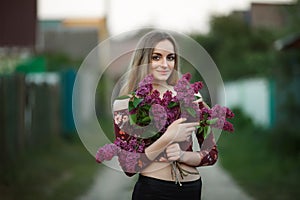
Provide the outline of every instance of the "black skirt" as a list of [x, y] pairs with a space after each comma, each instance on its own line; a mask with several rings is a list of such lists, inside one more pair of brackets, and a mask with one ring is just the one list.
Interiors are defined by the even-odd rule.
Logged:
[[132, 200], [200, 200], [201, 198], [202, 181], [200, 177], [198, 180], [187, 182], [181, 182], [183, 186], [181, 186], [173, 181], [167, 181], [141, 175], [140, 174], [137, 182], [136, 182], [132, 196]]

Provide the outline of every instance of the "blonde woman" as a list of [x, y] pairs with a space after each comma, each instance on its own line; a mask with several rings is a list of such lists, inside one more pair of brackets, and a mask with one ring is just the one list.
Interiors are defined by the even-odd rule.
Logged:
[[[201, 177], [196, 167], [207, 165], [213, 165], [216, 161], [218, 157], [218, 153], [212, 133], [205, 139], [202, 137], [197, 137], [199, 145], [203, 147], [204, 142], [208, 148], [201, 148], [201, 151], [196, 152], [192, 150], [192, 133], [196, 130], [197, 122], [186, 122], [186, 118], [179, 118], [171, 123], [160, 137], [149, 140], [145, 139], [145, 147], [140, 155], [136, 156], [132, 153], [119, 157], [120, 164], [126, 174], [130, 176], [138, 173], [139, 178], [135, 185], [132, 196], [133, 200], [148, 200], [170, 199], [174, 200], [179, 199], [183, 200], [187, 199], [192, 200], [201, 199], [201, 192], [202, 184]], [[129, 94], [137, 88], [139, 83], [148, 75], [151, 74], [153, 78], [152, 91], [158, 91], [160, 98], [164, 98], [164, 94], [172, 92], [172, 96], [177, 96], [174, 87], [179, 79], [178, 75], [179, 70], [178, 51], [174, 38], [169, 33], [162, 31], [151, 31], [142, 37], [138, 44], [134, 53], [124, 85], [120, 92], [120, 96]], [[115, 144], [128, 144], [135, 139], [134, 134], [130, 132], [129, 124], [128, 99], [115, 100], [113, 105], [115, 130], [116, 140]], [[176, 162], [176, 168], [174, 168], [174, 162]]]

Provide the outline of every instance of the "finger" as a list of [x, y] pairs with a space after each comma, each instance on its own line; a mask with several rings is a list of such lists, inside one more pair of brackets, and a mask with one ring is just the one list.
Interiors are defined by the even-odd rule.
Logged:
[[183, 124], [187, 127], [194, 127], [200, 124], [198, 123], [200, 122], [187, 122], [189, 123], [185, 123]]
[[180, 147], [179, 146], [179, 144], [177, 143], [173, 143], [167, 147], [167, 148], [171, 149]]
[[186, 141], [189, 141], [191, 136], [187, 136]]
[[171, 156], [173, 157], [168, 157], [168, 161], [175, 161], [179, 160], [180, 157], [178, 156]]
[[191, 124], [187, 125], [185, 124], [180, 128], [187, 129], [191, 128], [195, 130], [196, 130], [196, 126], [200, 125], [197, 123], [193, 123], [195, 124]]
[[166, 151], [167, 155], [172, 154], [174, 152], [178, 151], [177, 148], [168, 148], [170, 149], [166, 149]]
[[161, 162], [168, 162], [168, 159], [164, 157], [162, 157], [158, 160]]
[[192, 132], [196, 131], [196, 128], [194, 127], [189, 127], [191, 128], [187, 128], [186, 131], [189, 135], [193, 133]]
[[176, 120], [172, 123], [177, 123], [178, 124], [182, 123], [188, 119], [185, 118], [180, 118]]
[[178, 143], [175, 143], [170, 145], [166, 148], [166, 152], [171, 152], [176, 150], [180, 150], [180, 147]]
[[179, 157], [180, 155], [180, 151], [175, 151], [177, 152], [172, 152], [167, 154], [167, 156], [168, 158], [173, 157]]

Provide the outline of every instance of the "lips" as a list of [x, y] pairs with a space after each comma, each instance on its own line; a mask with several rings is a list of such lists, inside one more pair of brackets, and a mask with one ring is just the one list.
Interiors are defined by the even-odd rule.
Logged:
[[163, 74], [168, 74], [168, 71], [157, 71], [158, 73]]

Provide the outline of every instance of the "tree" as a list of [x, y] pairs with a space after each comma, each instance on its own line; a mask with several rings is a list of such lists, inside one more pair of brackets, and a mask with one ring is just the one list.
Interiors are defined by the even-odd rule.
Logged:
[[194, 34], [192, 37], [201, 44], [210, 54], [216, 63], [221, 73], [224, 80], [233, 80], [244, 77], [257, 76], [267, 76], [271, 74], [272, 68], [276, 64], [276, 60], [273, 48], [273, 43], [276, 37], [276, 33], [270, 31], [265, 29], [253, 29], [243, 20], [233, 15], [227, 16], [215, 16], [212, 18], [210, 23], [211, 27], [209, 34], [205, 35]]

